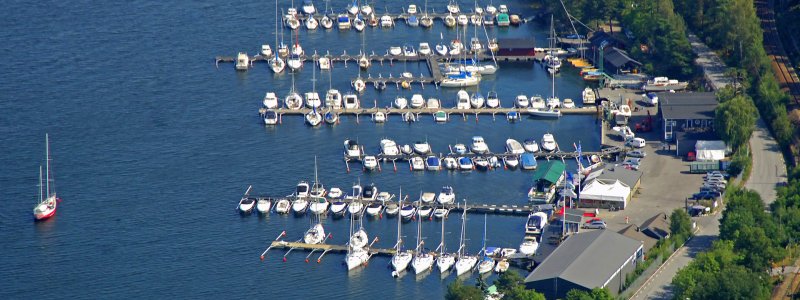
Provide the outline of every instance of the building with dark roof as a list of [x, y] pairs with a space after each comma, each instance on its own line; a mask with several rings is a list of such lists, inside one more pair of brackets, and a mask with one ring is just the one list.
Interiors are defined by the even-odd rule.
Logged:
[[498, 50], [496, 54], [498, 56], [528, 56], [532, 57], [536, 55], [535, 48], [535, 40], [533, 39], [509, 38], [504, 39], [498, 39]]
[[639, 226], [632, 224], [619, 231], [619, 233], [628, 237], [643, 242], [645, 253], [655, 246], [658, 241], [669, 237], [671, 233], [670, 228], [670, 222], [667, 215], [664, 213], [660, 213], [645, 221]]
[[556, 194], [556, 187], [563, 182], [564, 178], [565, 178], [564, 173], [566, 167], [564, 163], [558, 160], [551, 160], [539, 164], [537, 169], [533, 175], [533, 187], [529, 193], [529, 200], [535, 204], [543, 204], [551, 202], [554, 198]]
[[698, 139], [705, 140], [714, 140], [716, 135], [714, 128], [715, 110], [719, 104], [714, 92], [690, 92], [688, 93], [658, 93], [659, 105], [659, 113], [661, 118], [665, 141], [675, 141], [678, 145], [678, 155], [682, 155], [689, 151], [693, 151], [695, 143]]
[[643, 65], [641, 63], [631, 58], [626, 51], [615, 47], [604, 48], [604, 72], [609, 73], [623, 74], [632, 73], [638, 73], [638, 69]]
[[626, 275], [633, 272], [637, 264], [643, 260], [643, 243], [609, 230], [595, 230], [593, 231], [571, 235], [530, 273], [525, 280], [526, 288], [535, 290], [544, 294], [547, 299], [565, 298], [568, 291], [573, 289], [590, 290], [594, 288], [607, 288], [612, 294], [617, 295], [622, 291]]

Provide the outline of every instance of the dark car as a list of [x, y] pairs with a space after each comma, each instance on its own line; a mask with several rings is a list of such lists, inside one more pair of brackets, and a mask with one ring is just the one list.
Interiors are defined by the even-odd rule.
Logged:
[[718, 198], [722, 195], [718, 192], [710, 191], [702, 191], [692, 195], [691, 199], [696, 200], [713, 200]]

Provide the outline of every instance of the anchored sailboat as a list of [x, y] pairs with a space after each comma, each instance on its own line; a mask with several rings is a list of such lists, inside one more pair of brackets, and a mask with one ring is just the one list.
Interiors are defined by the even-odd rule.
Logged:
[[60, 200], [56, 195], [54, 183], [52, 188], [50, 187], [50, 183], [54, 181], [50, 171], [50, 161], [51, 161], [49, 149], [49, 135], [46, 134], [46, 172], [44, 188], [46, 192], [42, 192], [42, 182], [41, 165], [40, 168], [39, 175], [40, 179], [39, 186], [40, 194], [38, 203], [33, 210], [33, 214], [36, 221], [46, 220], [56, 214], [57, 205]]

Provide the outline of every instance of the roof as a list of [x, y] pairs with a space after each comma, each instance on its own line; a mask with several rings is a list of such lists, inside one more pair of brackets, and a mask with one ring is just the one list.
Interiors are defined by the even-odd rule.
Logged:
[[609, 45], [627, 47], [627, 43], [623, 40], [603, 31], [595, 31], [589, 39], [589, 42], [594, 46], [599, 48], [602, 44], [604, 47]]
[[715, 110], [719, 103], [713, 92], [701, 92], [671, 93], [666, 92], [664, 93], [658, 93], [659, 101], [659, 110], [665, 119], [679, 119], [683, 120], [687, 119], [691, 120], [698, 119], [702, 119], [713, 120], [715, 115]]
[[649, 251], [653, 246], [655, 246], [658, 241], [658, 239], [653, 238], [649, 236], [640, 230], [639, 229], [640, 227], [634, 224], [631, 224], [617, 232], [625, 236], [635, 240], [643, 242], [643, 248], [645, 252]]
[[643, 65], [641, 63], [629, 57], [627, 52], [615, 47], [605, 48], [604, 55], [604, 59], [612, 65], [617, 68], [624, 66], [628, 64], [633, 64], [639, 66]]
[[630, 193], [631, 192], [631, 188], [623, 183], [619, 180], [614, 180], [612, 181], [600, 179], [595, 179], [583, 187], [581, 191], [581, 197], [597, 200], [618, 201], [625, 201]]
[[727, 147], [724, 141], [720, 140], [697, 140], [695, 144], [695, 148], [699, 151], [700, 150], [720, 150], [724, 151], [728, 148]]
[[553, 225], [556, 226], [560, 227], [563, 217], [565, 223], [580, 224], [582, 223], [582, 215], [573, 215], [568, 213], [565, 218], [563, 216], [559, 215], [556, 217], [556, 221], [552, 222]]
[[634, 188], [639, 181], [642, 175], [642, 171], [632, 170], [622, 167], [615, 166], [614, 164], [606, 164], [606, 166], [596, 171], [589, 174], [586, 178], [584, 182], [588, 183], [589, 182], [594, 179], [609, 180], [618, 180], [629, 187]]
[[554, 160], [541, 163], [533, 175], [533, 182], [543, 179], [548, 181], [552, 183], [557, 183], [559, 178], [561, 177], [565, 169], [565, 166], [563, 162]]
[[510, 38], [506, 38], [504, 39], [498, 39], [498, 44], [499, 48], [504, 49], [516, 49], [520, 48], [527, 49], [533, 49], [535, 46], [535, 39]]
[[654, 216], [642, 223], [640, 227], [642, 232], [652, 237], [657, 239], [661, 239], [665, 238], [669, 236], [671, 232], [670, 227], [670, 222], [666, 214], [662, 212]]
[[569, 237], [535, 268], [533, 272], [528, 275], [524, 282], [531, 282], [559, 278], [590, 289], [597, 287], [603, 287], [616, 271], [627, 262], [630, 257], [643, 247], [642, 242], [609, 230], [596, 230], [589, 232], [575, 234]]

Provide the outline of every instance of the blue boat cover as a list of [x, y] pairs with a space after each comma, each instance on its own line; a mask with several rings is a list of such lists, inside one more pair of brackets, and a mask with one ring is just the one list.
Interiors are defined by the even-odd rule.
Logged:
[[436, 166], [440, 165], [440, 161], [438, 157], [429, 157], [425, 160], [427, 160], [428, 165], [432, 166]]
[[459, 163], [462, 164], [467, 165], [467, 164], [471, 165], [472, 164], [471, 160], [467, 157], [463, 157], [459, 158]]
[[338, 22], [350, 22], [349, 17], [345, 16], [342, 16], [338, 18]]
[[460, 74], [448, 75], [448, 78], [453, 79], [464, 79], [472, 76], [468, 72], [462, 71], [458, 73]]
[[524, 166], [536, 166], [537, 164], [537, 162], [534, 155], [531, 153], [523, 153], [521, 156], [521, 162], [523, 165]]

